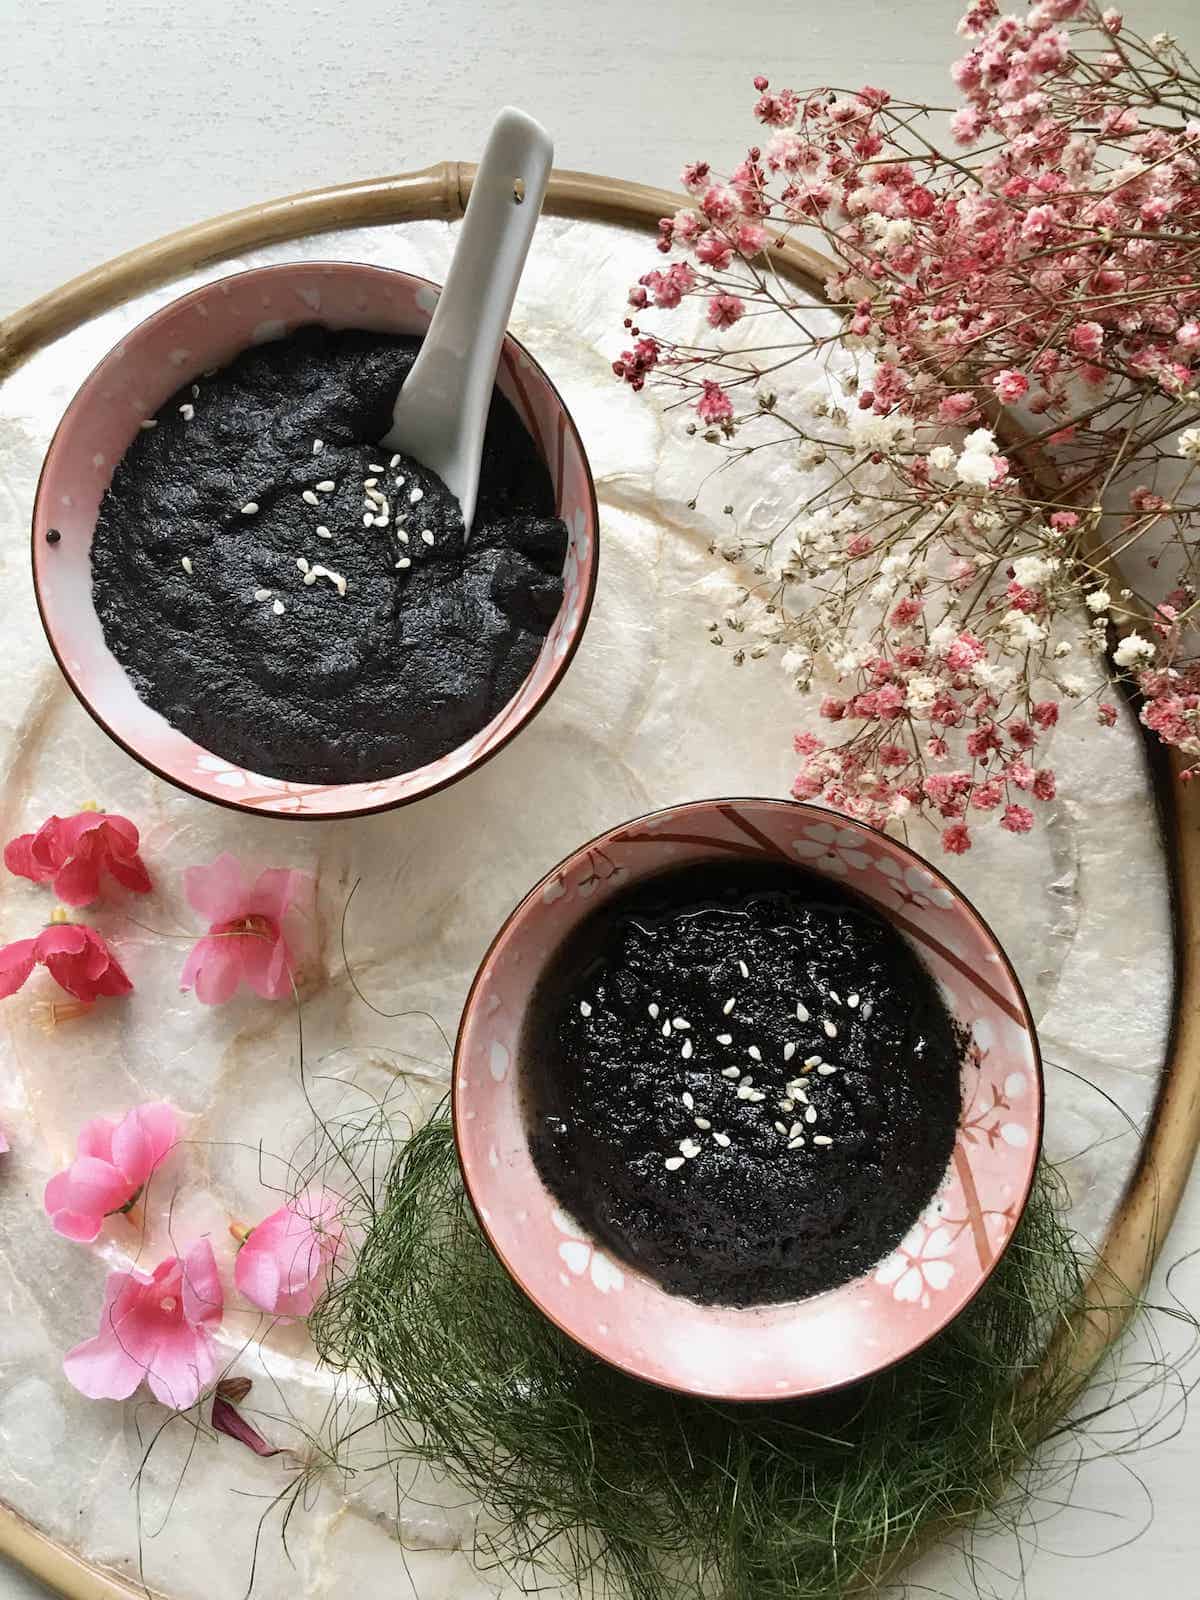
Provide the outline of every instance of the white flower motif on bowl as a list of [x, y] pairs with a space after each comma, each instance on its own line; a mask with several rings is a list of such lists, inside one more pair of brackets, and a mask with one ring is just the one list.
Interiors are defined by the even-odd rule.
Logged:
[[793, 848], [796, 854], [815, 869], [841, 876], [847, 876], [851, 870], [862, 871], [871, 865], [871, 857], [861, 849], [862, 838], [861, 833], [827, 824], [817, 824], [808, 828], [802, 837], [793, 841]]

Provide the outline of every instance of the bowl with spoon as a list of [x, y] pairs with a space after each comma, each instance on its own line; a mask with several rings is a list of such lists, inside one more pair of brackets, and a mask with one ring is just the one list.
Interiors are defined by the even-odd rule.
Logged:
[[[345, 261], [284, 263], [216, 279], [174, 301], [129, 332], [85, 380], [63, 416], [47, 453], [35, 500], [32, 547], [35, 594], [48, 641], [72, 690], [108, 735], [152, 772], [201, 797], [265, 816], [345, 817], [381, 811], [422, 798], [476, 769], [506, 745], [549, 700], [575, 655], [586, 624], [596, 583], [598, 512], [583, 439], [548, 373], [505, 329], [549, 171], [551, 146], [538, 125], [515, 111], [501, 114], [480, 164], [444, 287], [407, 272]], [[179, 727], [147, 700], [111, 647], [96, 601], [93, 541], [115, 471], [160, 416], [203, 409], [207, 379], [247, 353], [315, 324], [328, 331], [407, 336], [421, 344], [378, 445], [384, 465], [400, 452], [440, 479], [463, 515], [464, 549], [487, 537], [475, 515], [484, 432], [496, 404], [512, 409], [548, 487], [546, 510], [566, 528], [560, 601], [524, 678], [474, 728], [432, 759], [352, 780], [263, 768]], [[323, 600], [336, 604], [337, 562], [322, 544], [293, 563], [289, 591], [274, 598], [276, 608]], [[258, 505], [229, 489], [240, 500], [221, 533], [223, 551], [236, 554], [238, 535]], [[295, 506], [296, 517], [318, 522], [317, 482]], [[245, 595], [247, 627], [261, 626], [269, 605], [252, 603], [263, 588]], [[398, 513], [386, 532], [360, 530], [385, 549], [403, 520]], [[387, 573], [420, 563], [395, 546]], [[327, 716], [336, 724], [343, 702], [331, 690]]]

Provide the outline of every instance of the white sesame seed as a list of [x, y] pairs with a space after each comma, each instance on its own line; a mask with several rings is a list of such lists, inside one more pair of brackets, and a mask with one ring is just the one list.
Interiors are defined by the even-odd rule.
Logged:
[[861, 1004], [861, 1015], [864, 1020], [869, 1020], [873, 1010], [873, 1002], [868, 999]]
[[748, 1092], [747, 1097], [750, 1102], [755, 1103], [759, 1103], [765, 1100], [765, 1093], [756, 1089], [753, 1089]]
[[684, 1159], [681, 1155], [665, 1158], [665, 1166], [667, 1170], [674, 1171], [680, 1169], [684, 1164]]
[[315, 507], [320, 503], [315, 492], [310, 489], [305, 489], [302, 493], [302, 499], [308, 504]]
[[734, 1066], [722, 1070], [722, 1076], [726, 1078], [733, 1078], [738, 1076], [740, 1069]]
[[832, 1145], [834, 1141], [831, 1137], [824, 1135], [813, 1135], [813, 1144], [821, 1146], [828, 1146]]
[[581, 1001], [579, 1007], [580, 1014], [585, 1018], [590, 1017], [592, 1013], [592, 1006], [586, 1001]]
[[178, 409], [185, 422], [193, 419], [195, 414], [195, 407], [189, 403], [183, 403]]
[[694, 1125], [702, 1131], [707, 1131], [711, 1129], [711, 1122], [705, 1118], [698, 1116], [694, 1118]]
[[804, 1123], [797, 1121], [792, 1123], [788, 1131], [790, 1137], [794, 1138], [803, 1134], [804, 1128]]
[[669, 1021], [665, 1021], [661, 1030], [664, 1037], [670, 1037], [672, 1032], [671, 1026]]
[[369, 471], [376, 473], [382, 473], [385, 469], [381, 464], [373, 463], [368, 463]]
[[319, 481], [316, 485], [317, 490], [323, 493], [332, 493], [336, 488], [336, 481], [327, 479]]
[[797, 1149], [805, 1146], [805, 1139], [801, 1136], [789, 1140], [788, 1149]]
[[716, 1035], [716, 1042], [723, 1045], [729, 1045], [732, 1041], [732, 1035], [727, 1033]]
[[399, 453], [392, 455], [389, 464], [390, 468], [393, 469], [398, 466], [401, 460], [401, 457]]
[[834, 1003], [840, 1005], [841, 1003], [840, 997], [836, 991], [830, 989], [828, 992], [829, 999]]
[[275, 615], [279, 616], [283, 615], [286, 609], [284, 604], [281, 600], [276, 599], [273, 604], [272, 608]]
[[672, 1025], [676, 1030], [685, 1031], [690, 1029], [691, 1025], [689, 1021], [682, 1017], [676, 1017], [672, 1019]]
[[271, 598], [273, 594], [272, 589], [262, 588], [254, 590], [254, 599], [261, 602]]
[[838, 1037], [837, 1025], [828, 1019], [824, 1019], [822, 1024], [825, 1034], [831, 1039]]
[[309, 564], [306, 558], [300, 556], [296, 561], [296, 566], [301, 572], [306, 573], [309, 571]]
[[411, 504], [417, 504], [423, 497], [423, 490], [419, 487], [413, 487], [409, 495], [409, 500]]
[[809, 1020], [810, 1014], [806, 1007], [801, 1003], [797, 1002], [796, 1013], [797, 1020], [803, 1022]]
[[795, 1054], [797, 1046], [794, 1042], [790, 1041], [784, 1044], [783, 1054], [783, 1058], [785, 1062], [791, 1061]]
[[685, 1107], [690, 1110], [694, 1110], [694, 1098], [690, 1092], [684, 1092], [681, 1097], [682, 1102]]
[[727, 1015], [731, 1013], [735, 1005], [735, 997], [730, 997], [725, 1003], [723, 1007], [723, 1013]]
[[196, 383], [192, 383], [190, 387], [190, 391], [193, 398], [198, 398], [200, 394], [200, 386]]
[[407, 480], [401, 474], [394, 479], [395, 488], [402, 488]]
[[762, 1058], [762, 1054], [760, 1048], [756, 1045], [751, 1045], [748, 1049], [748, 1053], [752, 1060], [761, 1062]]
[[748, 978], [749, 974], [749, 969], [747, 963], [743, 960], [739, 960], [738, 964], [741, 975], [744, 978]]
[[797, 1093], [796, 1098], [800, 1103], [806, 1105], [809, 1103], [807, 1093], [801, 1088]]
[[412, 564], [410, 558], [406, 557], [402, 557], [394, 563], [395, 570], [402, 570], [410, 568]]
[[363, 486], [366, 491], [377, 490], [378, 478], [371, 477], [363, 480]]
[[435, 542], [435, 535], [429, 530], [423, 530], [421, 533], [421, 540], [428, 546], [433, 546]]
[[699, 1154], [701, 1147], [698, 1142], [689, 1137], [679, 1142], [678, 1148], [683, 1156], [687, 1159], [693, 1158]]
[[184, 571], [190, 576], [193, 571], [193, 565], [192, 560], [189, 555], [184, 555], [181, 559], [181, 565]]
[[739, 1087], [747, 1088], [753, 1085], [754, 1080], [752, 1075], [748, 1074], [745, 1074], [741, 1077]]
[[731, 1142], [729, 1134], [721, 1132], [716, 1132], [713, 1136], [715, 1143], [724, 1148], [729, 1146]]
[[397, 537], [399, 541], [405, 544], [409, 544], [409, 536], [407, 532], [399, 528], [397, 530]]
[[823, 1059], [820, 1055], [815, 1054], [806, 1057], [803, 1064], [806, 1071], [810, 1071], [814, 1068], [818, 1068], [822, 1065]]
[[250, 501], [241, 506], [241, 514], [247, 516], [251, 516], [257, 513], [259, 509], [258, 502]]
[[836, 1070], [835, 1066], [822, 1062], [817, 1069], [818, 1075], [823, 1076], [827, 1076], [833, 1074]]
[[738, 1100], [749, 1100], [754, 1092], [752, 1089], [740, 1085], [736, 1092]]
[[805, 1109], [804, 1118], [805, 1123], [810, 1125], [816, 1122], [817, 1118], [817, 1112], [814, 1106], [810, 1105]]
[[787, 1125], [780, 1121], [775, 1121], [774, 1126], [775, 1130], [782, 1134], [787, 1134]]
[[364, 527], [371, 527], [375, 521], [372, 513], [368, 512], [363, 514], [362, 521]]
[[387, 527], [390, 520], [389, 516], [386, 512], [382, 512], [373, 518], [374, 527], [382, 528]]
[[139, 425], [140, 429], [146, 431], [154, 429], [158, 424], [156, 419], [146, 419], [141, 421]]
[[347, 582], [344, 576], [337, 572], [319, 565], [314, 565], [309, 576], [305, 578], [306, 583], [317, 578], [325, 578], [331, 582], [337, 590], [339, 597], [344, 597], [347, 591]]
[[328, 540], [332, 538], [332, 534], [329, 528], [324, 525], [318, 525], [316, 529], [317, 536], [323, 539]]
[[860, 1002], [860, 997], [858, 993], [851, 993], [847, 999], [847, 1006], [853, 1009], [858, 1007]]
[[693, 1051], [692, 1041], [689, 1039], [685, 1039], [681, 1052], [682, 1058], [686, 1060], [691, 1058]]
[[660, 1009], [657, 1003], [651, 1002], [648, 1007], [648, 1013], [652, 1019], [657, 1019], [660, 1013]]
[[794, 1101], [790, 1098], [786, 1098], [778, 1102], [778, 1108], [785, 1113], [790, 1113], [794, 1108]]
[[324, 441], [318, 438], [313, 440], [312, 447], [312, 453], [314, 456], [320, 454], [324, 448]]

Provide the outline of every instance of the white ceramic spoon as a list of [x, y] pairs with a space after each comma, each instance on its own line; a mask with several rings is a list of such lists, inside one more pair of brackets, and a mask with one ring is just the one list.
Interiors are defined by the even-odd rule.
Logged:
[[392, 426], [380, 445], [407, 454], [437, 474], [459, 501], [468, 535], [474, 518], [483, 439], [502, 342], [551, 170], [554, 146], [545, 130], [525, 113], [510, 107], [499, 112], [476, 172], [455, 251], [425, 339], [395, 403]]

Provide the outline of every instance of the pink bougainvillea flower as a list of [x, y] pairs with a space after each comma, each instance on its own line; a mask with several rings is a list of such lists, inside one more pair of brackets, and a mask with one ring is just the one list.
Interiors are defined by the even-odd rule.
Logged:
[[235, 1267], [235, 1283], [242, 1294], [262, 1310], [282, 1316], [305, 1317], [310, 1312], [324, 1286], [329, 1268], [341, 1245], [343, 1234], [337, 1215], [337, 1197], [318, 1189], [289, 1202], [250, 1231], [239, 1251]]
[[133, 985], [101, 935], [88, 925], [55, 920], [34, 938], [16, 941], [0, 948], [0, 999], [12, 995], [26, 982], [36, 964], [44, 965], [59, 986], [82, 1002], [91, 1002], [103, 996], [118, 996], [131, 992]]
[[119, 1123], [101, 1116], [86, 1124], [78, 1136], [75, 1159], [67, 1169], [48, 1180], [43, 1203], [56, 1231], [66, 1237], [83, 1242], [95, 1239], [106, 1216], [125, 1210], [136, 1200], [155, 1169], [178, 1139], [177, 1116], [171, 1105], [153, 1101], [131, 1109]]
[[58, 898], [75, 907], [91, 904], [99, 895], [102, 869], [124, 887], [138, 893], [148, 893], [153, 886], [138, 852], [139, 834], [135, 825], [123, 816], [86, 810], [67, 819], [52, 815], [36, 832], [17, 836], [4, 847], [4, 862], [10, 871], [38, 883], [50, 881]]
[[180, 978], [183, 989], [194, 988], [197, 998], [207, 1004], [220, 1004], [232, 998], [243, 981], [262, 998], [277, 999], [293, 993], [294, 959], [283, 928], [288, 911], [311, 892], [311, 875], [290, 869], [266, 869], [248, 887], [241, 864], [231, 854], [223, 853], [211, 865], [189, 868], [184, 878], [190, 905], [210, 922], [208, 934], [197, 942], [188, 957]]
[[210, 1242], [202, 1238], [183, 1256], [166, 1257], [150, 1274], [137, 1269], [109, 1273], [97, 1335], [73, 1348], [64, 1359], [64, 1372], [74, 1387], [89, 1398], [128, 1399], [144, 1379], [156, 1399], [176, 1410], [188, 1409], [217, 1374], [219, 1362], [213, 1335], [223, 1315], [223, 1294]]

